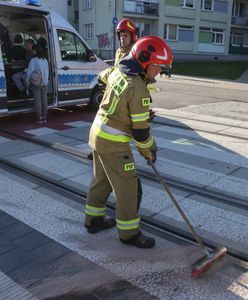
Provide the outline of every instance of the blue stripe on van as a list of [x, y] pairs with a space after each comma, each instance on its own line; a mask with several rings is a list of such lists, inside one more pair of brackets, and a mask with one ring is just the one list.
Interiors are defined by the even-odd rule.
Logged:
[[58, 78], [59, 86], [77, 85], [83, 85], [88, 84], [98, 75], [96, 74], [59, 74]]
[[5, 77], [1, 76], [0, 79], [0, 90], [5, 91], [6, 89], [6, 84]]

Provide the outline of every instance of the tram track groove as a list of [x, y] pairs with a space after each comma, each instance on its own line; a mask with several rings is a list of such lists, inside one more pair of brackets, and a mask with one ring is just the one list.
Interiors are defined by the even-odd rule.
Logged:
[[[66, 197], [71, 200], [75, 201], [84, 205], [86, 204], [87, 193], [82, 191], [63, 182], [57, 181], [48, 176], [45, 175], [18, 164], [18, 163], [10, 161], [5, 158], [0, 158], [0, 163], [4, 168], [7, 171], [17, 176], [22, 174], [21, 178], [29, 179], [34, 182], [38, 182], [41, 186]], [[172, 241], [179, 243], [186, 243], [197, 246], [197, 243], [192, 236], [190, 232], [186, 229], [181, 227], [179, 228], [173, 224], [171, 224], [154, 219], [152, 216], [146, 216], [141, 213], [141, 227], [148, 232], [164, 239]], [[248, 262], [248, 253], [241, 250], [233, 249], [229, 246], [228, 249], [227, 254], [235, 258]], [[202, 237], [203, 243], [211, 249], [215, 248], [220, 244], [209, 237]], [[114, 216], [115, 206], [114, 204], [108, 202], [106, 203], [107, 209], [107, 213], [112, 216]]]
[[[242, 209], [248, 210], [248, 201], [238, 197], [232, 196], [216, 191], [212, 191], [205, 186], [200, 187], [194, 184], [190, 184], [189, 182], [185, 182], [164, 174], [162, 176], [169, 186], [170, 188], [174, 188], [187, 193], [191, 195], [197, 195], [206, 198], [212, 202], [220, 203]], [[14, 132], [7, 130], [0, 129], [0, 132], [4, 132], [4, 133], [17, 138], [25, 140], [29, 142], [43, 146], [50, 149], [75, 157], [81, 161], [79, 162], [91, 161], [88, 154], [83, 151], [67, 145], [55, 144], [41, 140], [26, 136], [18, 134]], [[137, 172], [140, 177], [159, 184], [159, 182], [153, 172], [141, 167], [137, 167]]]

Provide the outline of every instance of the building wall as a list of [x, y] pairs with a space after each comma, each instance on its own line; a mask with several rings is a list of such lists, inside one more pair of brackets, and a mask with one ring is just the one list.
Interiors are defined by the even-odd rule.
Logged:
[[68, 17], [68, 4], [67, 0], [40, 0], [42, 7], [53, 10], [62, 16], [67, 19]]
[[[215, 54], [224, 55], [228, 54], [231, 18], [232, 6], [232, 0], [217, 0], [213, 1], [213, 10], [207, 11], [201, 9], [201, 1], [195, 0], [195, 4], [193, 8], [181, 7], [182, 0], [165, 0], [164, 6], [159, 10], [164, 12], [163, 16], [160, 16], [160, 30], [158, 34], [166, 39], [174, 52], [176, 53], [207, 54]], [[172, 41], [164, 36], [164, 24], [168, 24], [177, 25], [177, 36], [175, 41]], [[221, 31], [224, 33], [222, 45], [220, 42]], [[214, 36], [216, 42], [213, 42]]]
[[[111, 21], [115, 15], [115, 2], [116, 4], [116, 16], [119, 22], [124, 17], [128, 17], [138, 25], [143, 30], [143, 34], [153, 34], [159, 36], [167, 41], [175, 55], [180, 54], [199, 56], [200, 55], [206, 56], [213, 55], [224, 56], [229, 54], [230, 46], [230, 37], [232, 22], [232, 12], [233, 0], [216, 0], [213, 1], [213, 10], [209, 11], [205, 11], [201, 9], [201, 0], [194, 0], [195, 5], [194, 8], [185, 8], [181, 6], [183, 0], [159, 0], [159, 12], [157, 16], [128, 11], [125, 7], [129, 5], [137, 5], [141, 0], [137, 1], [113, 0], [92, 0], [92, 7], [85, 9], [83, 6], [84, 0], [79, 0], [78, 10], [79, 16], [78, 30], [85, 39], [88, 45], [99, 54], [106, 58], [111, 58], [108, 56], [113, 56], [113, 50], [119, 47], [119, 42], [113, 31], [114, 27]], [[176, 40], [166, 39], [165, 32], [165, 24], [175, 25], [176, 29]], [[69, 21], [73, 25], [73, 17], [72, 8], [68, 7], [68, 13]], [[223, 36], [223, 42], [220, 44], [220, 36]], [[235, 1], [241, 1], [248, 2], [247, 0], [234, 0]], [[116, 42], [114, 48], [114, 38]], [[88, 31], [85, 29], [88, 25]], [[144, 3], [150, 2], [148, 0]]]

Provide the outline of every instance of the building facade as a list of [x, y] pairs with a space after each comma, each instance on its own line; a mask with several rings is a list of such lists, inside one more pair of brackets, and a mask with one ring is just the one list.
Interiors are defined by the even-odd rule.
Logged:
[[234, 0], [233, 5], [232, 13], [231, 26], [230, 45], [229, 49], [229, 53], [234, 54], [244, 54], [248, 55], [248, 1], [246, 0]]
[[113, 57], [114, 50], [119, 47], [114, 30], [117, 22], [126, 17], [130, 18], [137, 25], [139, 36], [149, 35], [150, 34], [157, 35], [167, 41], [176, 57], [198, 58], [225, 57], [230, 53], [237, 54], [248, 54], [248, 0], [136, 0], [72, 0], [68, 2], [68, 14], [69, 20], [79, 31], [91, 48], [104, 58], [109, 58]]

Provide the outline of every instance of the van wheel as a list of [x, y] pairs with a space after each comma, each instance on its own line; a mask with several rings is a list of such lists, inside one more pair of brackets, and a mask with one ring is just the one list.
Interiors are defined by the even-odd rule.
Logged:
[[93, 111], [97, 111], [101, 102], [101, 101], [103, 97], [103, 92], [97, 87], [99, 86], [95, 87], [93, 91], [91, 96], [90, 101], [88, 104], [88, 108]]

